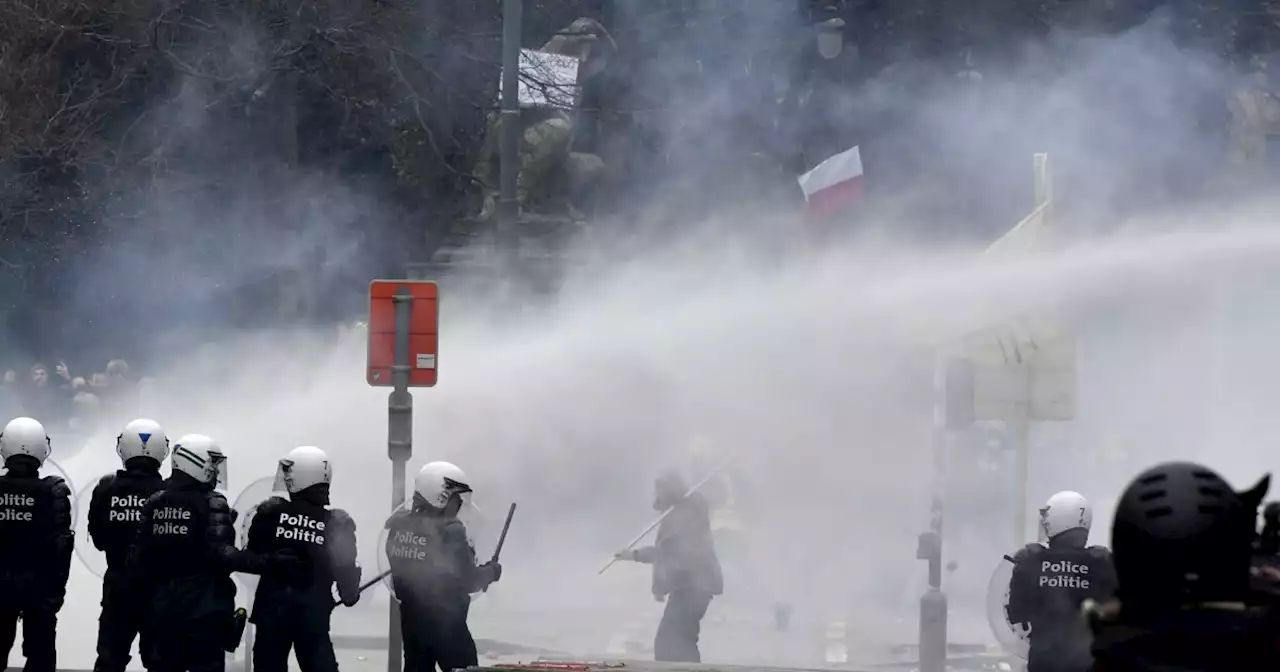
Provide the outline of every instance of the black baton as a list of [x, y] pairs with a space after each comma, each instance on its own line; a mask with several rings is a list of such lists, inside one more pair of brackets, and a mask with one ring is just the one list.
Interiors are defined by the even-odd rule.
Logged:
[[[494, 564], [498, 563], [501, 552], [505, 543], [511, 522], [517, 506], [514, 501], [510, 506], [498, 541], [493, 554], [490, 564]], [[482, 592], [487, 592], [488, 586], [486, 585]]]

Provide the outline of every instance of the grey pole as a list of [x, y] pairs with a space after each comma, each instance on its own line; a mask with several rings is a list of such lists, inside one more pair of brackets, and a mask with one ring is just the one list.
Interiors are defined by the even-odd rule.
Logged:
[[[388, 455], [392, 462], [392, 511], [405, 501], [406, 465], [412, 454], [413, 424], [413, 399], [408, 387], [411, 368], [409, 349], [411, 316], [413, 297], [409, 287], [403, 285], [398, 287], [393, 299], [395, 310], [395, 342], [394, 363], [392, 368], [393, 390], [388, 397]], [[388, 672], [402, 672], [402, 638], [399, 603], [393, 598], [390, 604], [388, 650]]]
[[942, 543], [946, 454], [949, 440], [948, 404], [956, 401], [948, 399], [950, 368], [950, 361], [940, 352], [934, 368], [934, 397], [932, 446], [933, 478], [931, 498], [931, 518], [929, 531], [920, 536], [917, 558], [928, 561], [928, 589], [921, 598], [919, 628], [919, 672], [945, 672], [947, 651], [947, 598], [942, 589]]
[[517, 192], [519, 165], [520, 110], [518, 94], [521, 45], [523, 0], [503, 0], [502, 69], [502, 88], [500, 118], [500, 189], [497, 207], [498, 239], [502, 254], [501, 258], [508, 262], [507, 272], [514, 271], [511, 265], [518, 257], [518, 244], [517, 227], [520, 214]]

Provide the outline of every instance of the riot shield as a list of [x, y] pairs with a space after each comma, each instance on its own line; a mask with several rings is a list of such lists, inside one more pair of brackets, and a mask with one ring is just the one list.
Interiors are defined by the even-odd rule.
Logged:
[[1026, 626], [1010, 624], [1008, 617], [1009, 588], [1014, 568], [1013, 562], [1006, 556], [1001, 559], [991, 576], [986, 595], [986, 608], [987, 618], [993, 634], [1003, 650], [1024, 660], [1028, 658], [1030, 629]]

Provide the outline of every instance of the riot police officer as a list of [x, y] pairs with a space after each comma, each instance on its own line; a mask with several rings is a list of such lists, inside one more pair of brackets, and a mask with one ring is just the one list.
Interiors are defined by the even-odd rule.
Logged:
[[1117, 598], [1088, 609], [1094, 633], [1093, 652], [1095, 672], [1151, 672], [1175, 669], [1188, 672], [1248, 672], [1280, 669], [1277, 611], [1251, 604], [1251, 572], [1258, 509], [1270, 484], [1266, 477], [1248, 491], [1236, 492], [1217, 472], [1195, 463], [1164, 463], [1141, 473], [1125, 490], [1117, 506], [1111, 534], [1118, 582]]
[[51, 453], [51, 445], [44, 427], [34, 419], [21, 417], [9, 422], [0, 434], [0, 452], [6, 471], [0, 478], [0, 648], [4, 654], [0, 661], [0, 669], [7, 667], [8, 656], [16, 637], [17, 624], [21, 619], [23, 627], [23, 652], [26, 658], [25, 672], [53, 672], [56, 668], [56, 633], [57, 615], [63, 605], [69, 574], [74, 539], [70, 489], [62, 478], [52, 475], [41, 477], [39, 471]]
[[[151, 419], [137, 419], [127, 424], [117, 439], [116, 449], [124, 469], [102, 477], [92, 492], [88, 520], [88, 533], [95, 547], [106, 555], [107, 565], [103, 586], [95, 672], [123, 672], [131, 659], [130, 652], [134, 639], [140, 634], [143, 616], [141, 606], [126, 583], [126, 563], [141, 523], [143, 508], [147, 500], [165, 484], [160, 469], [169, 452], [169, 441], [162, 427]], [[142, 641], [139, 652], [148, 654], [148, 642]]]
[[137, 592], [134, 598], [150, 605], [148, 617], [150, 665], [151, 672], [224, 672], [226, 651], [239, 639], [234, 613], [235, 586], [230, 577], [231, 572], [262, 574], [265, 570], [286, 571], [295, 566], [290, 555], [260, 556], [235, 548], [234, 514], [223, 495], [214, 489], [226, 484], [227, 465], [225, 452], [207, 436], [193, 434], [181, 437], [173, 446], [171, 459], [172, 473], [164, 488], [153, 495], [144, 506], [138, 536], [128, 562], [129, 583]]
[[271, 497], [259, 506], [251, 524], [247, 548], [251, 553], [270, 554], [289, 549], [299, 557], [303, 567], [286, 575], [264, 576], [258, 585], [251, 620], [257, 627], [253, 653], [254, 667], [262, 672], [288, 672], [288, 655], [292, 648], [302, 672], [336, 672], [338, 668], [330, 635], [330, 616], [334, 607], [332, 592], [335, 582], [343, 605], [352, 606], [358, 602], [361, 570], [357, 563], [356, 529], [353, 520], [342, 509], [329, 509], [332, 468], [326, 454], [317, 447], [297, 447], [278, 463], [274, 490], [288, 492], [289, 498]]
[[1115, 592], [1115, 577], [1109, 550], [1099, 546], [1086, 547], [1092, 520], [1091, 505], [1082, 495], [1072, 491], [1065, 491], [1052, 495], [1040, 511], [1040, 525], [1048, 544], [1031, 543], [1015, 554], [1013, 574], [1010, 580], [1009, 598], [1007, 615], [1011, 624], [1030, 627], [1030, 644], [1027, 672], [1086, 672], [1092, 663], [1089, 649], [1091, 637], [1080, 610], [1086, 600], [1105, 600]]
[[492, 562], [477, 566], [474, 549], [470, 542], [464, 525], [457, 517], [465, 495], [473, 492], [462, 469], [448, 462], [432, 462], [423, 466], [416, 476], [412, 508], [394, 513], [387, 523], [388, 536], [386, 546], [395, 594], [401, 604], [401, 625], [404, 636], [404, 672], [432, 672], [437, 665], [445, 672], [476, 666], [479, 662], [476, 646], [467, 624], [471, 593], [484, 589], [501, 578], [502, 565]]

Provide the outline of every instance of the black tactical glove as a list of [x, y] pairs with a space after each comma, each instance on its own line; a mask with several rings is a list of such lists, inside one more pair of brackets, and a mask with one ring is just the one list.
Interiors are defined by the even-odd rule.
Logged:
[[335, 569], [335, 579], [338, 596], [337, 603], [347, 607], [351, 607], [357, 604], [360, 598], [360, 580], [363, 572], [359, 566]]

